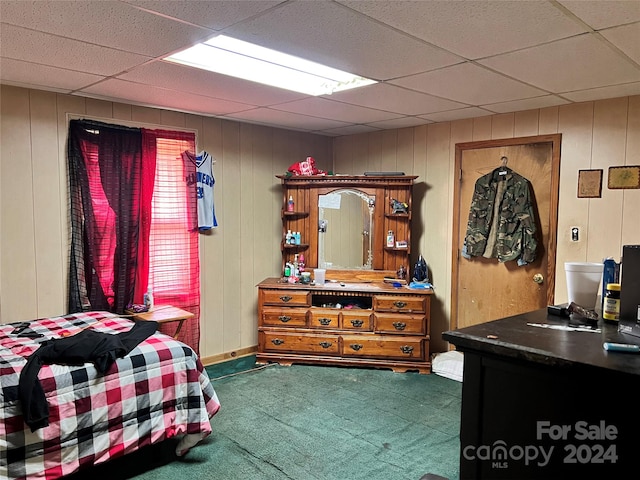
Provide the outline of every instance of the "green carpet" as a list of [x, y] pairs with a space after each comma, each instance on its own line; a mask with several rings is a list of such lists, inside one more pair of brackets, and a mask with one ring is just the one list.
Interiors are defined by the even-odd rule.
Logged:
[[[184, 457], [176, 459], [169, 441], [162, 446], [152, 447], [131, 466], [120, 469], [116, 477], [149, 480], [189, 479], [245, 480], [417, 480], [429, 473], [453, 480], [458, 478], [460, 409], [462, 384], [433, 374], [397, 373], [387, 370], [295, 365], [288, 367], [269, 365], [255, 369], [255, 357], [250, 356], [208, 367], [208, 372], [221, 403], [221, 410], [212, 418], [213, 433]], [[106, 472], [94, 469], [93, 479]]]

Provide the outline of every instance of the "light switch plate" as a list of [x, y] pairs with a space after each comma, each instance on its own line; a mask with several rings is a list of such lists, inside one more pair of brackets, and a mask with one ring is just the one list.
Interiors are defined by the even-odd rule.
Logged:
[[579, 233], [580, 235], [579, 228], [577, 227], [571, 227], [570, 236], [571, 234], [571, 241], [574, 242], [578, 242], [579, 240]]

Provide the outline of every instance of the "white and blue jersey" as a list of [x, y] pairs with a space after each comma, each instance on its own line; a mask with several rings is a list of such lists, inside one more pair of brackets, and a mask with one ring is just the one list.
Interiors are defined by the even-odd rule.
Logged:
[[213, 188], [215, 183], [213, 172], [213, 167], [214, 159], [208, 152], [202, 151], [194, 157], [192, 153], [185, 151], [183, 155], [187, 156], [196, 166], [196, 181], [197, 203], [198, 229], [202, 232], [218, 226], [217, 220], [215, 215], [214, 198]]

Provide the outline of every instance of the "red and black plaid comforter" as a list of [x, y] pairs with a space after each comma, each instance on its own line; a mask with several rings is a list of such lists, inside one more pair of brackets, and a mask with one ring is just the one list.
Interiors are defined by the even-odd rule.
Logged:
[[[16, 333], [16, 324], [0, 325], [0, 478], [20, 479], [27, 478], [54, 479], [72, 473], [82, 467], [99, 463], [127, 454], [147, 445], [180, 435], [195, 434], [202, 438], [211, 433], [210, 419], [219, 409], [219, 402], [208, 376], [194, 351], [186, 345], [160, 333], [154, 334], [112, 365], [105, 375], [99, 375], [92, 363], [80, 367], [57, 365], [43, 366], [38, 376], [45, 392], [50, 411], [49, 426], [32, 432], [24, 422], [18, 394], [19, 375], [28, 358], [44, 340], [74, 334], [89, 326], [97, 331], [115, 333], [130, 330], [133, 322], [106, 312], [90, 312], [61, 317], [33, 320], [21, 334]], [[21, 335], [43, 334], [33, 339]]]

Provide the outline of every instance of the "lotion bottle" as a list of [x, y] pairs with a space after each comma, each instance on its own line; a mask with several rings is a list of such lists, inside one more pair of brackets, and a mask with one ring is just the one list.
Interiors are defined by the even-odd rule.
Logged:
[[150, 286], [149, 284], [147, 292], [144, 295], [144, 303], [147, 308], [147, 311], [152, 311], [154, 307], [154, 301], [151, 284]]
[[295, 208], [293, 197], [290, 195], [287, 205], [287, 211], [290, 212], [294, 212]]
[[392, 230], [389, 230], [387, 236], [387, 241], [386, 243], [387, 247], [394, 247], [395, 243], [395, 241], [394, 234]]

